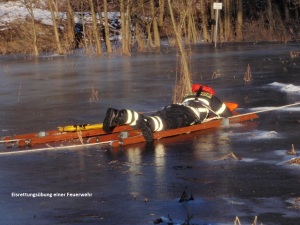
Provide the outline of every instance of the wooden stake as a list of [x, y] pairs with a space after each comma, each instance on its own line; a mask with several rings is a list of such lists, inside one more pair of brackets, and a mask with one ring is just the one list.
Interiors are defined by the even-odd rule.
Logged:
[[246, 72], [244, 76], [244, 81], [248, 82], [252, 81], [252, 75], [250, 67], [250, 65], [248, 64]]
[[256, 215], [254, 221], [252, 225], [257, 225], [257, 217]]
[[234, 221], [234, 225], [241, 225], [239, 218], [238, 219], [237, 215]]
[[295, 152], [294, 144], [292, 144], [292, 146], [291, 150], [287, 152], [287, 154], [292, 155], [296, 155], [296, 150]]
[[223, 160], [231, 158], [235, 160], [239, 160], [239, 158], [232, 152], [230, 152], [230, 153], [220, 158], [219, 160]]

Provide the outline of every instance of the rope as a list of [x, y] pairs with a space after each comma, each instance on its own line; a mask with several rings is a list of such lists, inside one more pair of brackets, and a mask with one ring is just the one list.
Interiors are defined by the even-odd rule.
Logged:
[[[300, 102], [297, 102], [292, 104], [276, 107], [274, 107], [270, 109], [266, 109], [253, 112], [242, 114], [243, 115], [257, 114], [259, 113], [271, 111], [277, 110], [293, 106], [300, 105]], [[233, 118], [241, 116], [241, 114], [233, 116], [229, 117], [232, 118]]]
[[80, 141], [83, 146], [84, 144], [82, 136], [82, 132], [81, 131], [77, 131], [77, 134]]
[[[33, 149], [19, 150], [7, 152], [0, 152], [0, 156], [3, 155], [14, 155], [30, 153], [37, 152], [47, 151], [54, 150], [52, 151], [67, 149], [82, 149], [83, 146], [81, 145], [62, 146], [59, 146], [55, 147], [48, 144], [46, 148]], [[101, 142], [85, 144], [84, 146], [86, 147], [98, 145], [110, 144], [113, 142], [111, 141], [104, 141], [106, 142]]]
[[202, 105], [203, 106], [209, 110], [210, 111], [218, 117], [216, 118], [223, 118], [221, 116], [211, 109], [211, 107], [206, 105], [207, 104], [201, 103]]

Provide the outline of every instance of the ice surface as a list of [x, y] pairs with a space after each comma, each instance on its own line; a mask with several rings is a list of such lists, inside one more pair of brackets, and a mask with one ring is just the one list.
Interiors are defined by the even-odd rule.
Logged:
[[[205, 225], [232, 225], [237, 215], [242, 224], [252, 224], [255, 216], [258, 216], [258, 224], [275, 225], [300, 225], [299, 210], [291, 207], [290, 199], [300, 197], [300, 180], [299, 165], [287, 165], [282, 162], [296, 156], [286, 155], [292, 144], [299, 153], [299, 106], [283, 110], [261, 113], [258, 119], [218, 129], [214, 129], [158, 140], [152, 145], [140, 144], [114, 149], [107, 145], [99, 146], [86, 146], [74, 148], [62, 147], [24, 154], [0, 155], [0, 224], [55, 224], [84, 225], [89, 224], [134, 225], [152, 224], [159, 217], [171, 218], [180, 223], [191, 214], [190, 224]], [[0, 65], [3, 69], [0, 78], [0, 136], [51, 130], [63, 125], [102, 122], [108, 107], [133, 109], [142, 112], [151, 112], [163, 107], [171, 102], [176, 75], [176, 49], [164, 49], [158, 54], [134, 54], [130, 57], [93, 58], [76, 53], [62, 57], [53, 56], [30, 59], [26, 56], [1, 56]], [[250, 112], [294, 103], [299, 100], [298, 92], [280, 91], [287, 84], [293, 84], [290, 89], [297, 88], [300, 67], [297, 58], [292, 63], [283, 65], [278, 58], [290, 62], [289, 51], [299, 48], [297, 44], [257, 44], [224, 44], [216, 49], [211, 45], [193, 45], [192, 66], [193, 64], [193, 81], [213, 86], [221, 100], [238, 102], [238, 113]], [[53, 198], [19, 198], [11, 196], [12, 192], [19, 193], [43, 192], [48, 193], [92, 193], [92, 197], [78, 198], [57, 197]], [[249, 63], [251, 67], [253, 79], [253, 83], [244, 83], [243, 76]], [[178, 200], [184, 190], [196, 200], [180, 203]], [[243, 160], [217, 160], [232, 152]], [[219, 78], [211, 78], [214, 71], [220, 71]], [[98, 99], [91, 94], [98, 90]], [[276, 82], [281, 85], [268, 85]]]

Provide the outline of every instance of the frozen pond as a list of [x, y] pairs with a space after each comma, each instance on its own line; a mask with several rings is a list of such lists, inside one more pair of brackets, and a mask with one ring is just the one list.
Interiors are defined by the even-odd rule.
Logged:
[[[254, 217], [258, 215], [258, 224], [300, 225], [300, 202], [295, 200], [300, 199], [300, 165], [286, 165], [285, 162], [295, 156], [286, 154], [293, 144], [300, 155], [300, 105], [293, 107], [262, 113], [257, 121], [155, 141], [153, 145], [140, 144], [117, 149], [106, 146], [82, 147], [74, 149], [67, 148], [57, 151], [52, 150], [34, 153], [0, 155], [0, 224], [16, 225], [33, 224], [57, 224], [84, 225], [88, 224], [125, 225], [162, 224], [167, 224], [168, 216], [176, 224], [183, 224], [190, 215], [189, 224], [212, 224], [217, 225], [232, 224], [237, 215], [243, 225], [253, 223]], [[176, 50], [166, 48], [161, 53], [145, 54], [134, 54], [130, 57], [88, 57], [79, 53], [66, 56], [45, 55], [33, 60], [30, 56], [0, 56], [1, 73], [0, 78], [0, 136], [43, 131], [65, 125], [102, 122], [108, 107], [133, 109], [142, 112], [152, 112], [171, 102], [176, 73]], [[222, 45], [216, 49], [211, 45], [197, 45], [192, 48], [193, 81], [211, 85], [222, 100], [238, 102], [240, 113], [263, 110], [300, 101], [300, 58], [290, 58], [289, 52], [300, 50], [297, 44], [258, 44]], [[246, 84], [243, 79], [248, 63], [254, 80]], [[242, 160], [218, 160], [231, 152]], [[178, 202], [184, 191], [195, 200]]]

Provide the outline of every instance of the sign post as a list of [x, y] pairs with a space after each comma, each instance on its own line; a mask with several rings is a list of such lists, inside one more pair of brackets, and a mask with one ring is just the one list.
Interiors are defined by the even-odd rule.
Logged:
[[217, 44], [218, 30], [218, 24], [219, 10], [222, 10], [222, 3], [216, 2], [213, 5], [213, 9], [217, 10], [216, 11], [216, 19], [215, 30], [214, 34], [215, 48]]

